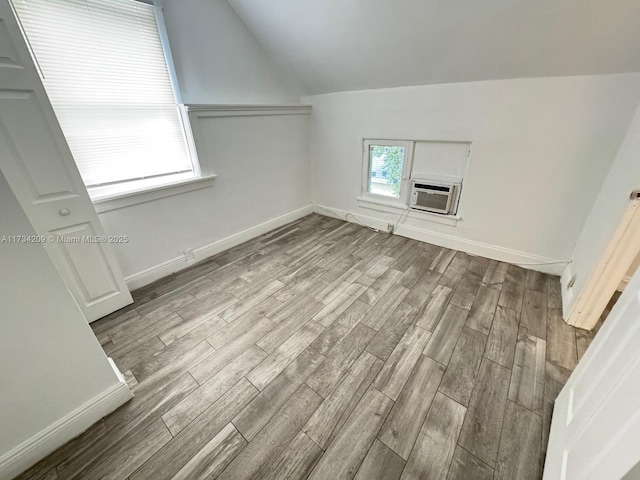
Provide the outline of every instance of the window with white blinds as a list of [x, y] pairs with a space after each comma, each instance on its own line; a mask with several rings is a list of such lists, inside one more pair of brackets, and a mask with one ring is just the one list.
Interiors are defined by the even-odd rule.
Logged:
[[183, 177], [193, 170], [179, 108], [175, 98], [153, 6], [134, 0], [12, 0], [41, 72], [46, 90], [84, 181], [88, 187], [177, 174]]

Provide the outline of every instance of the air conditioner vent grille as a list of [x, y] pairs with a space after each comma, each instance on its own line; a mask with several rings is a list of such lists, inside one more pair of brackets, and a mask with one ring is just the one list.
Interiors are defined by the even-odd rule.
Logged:
[[460, 189], [461, 184], [450, 184], [434, 183], [423, 180], [412, 180], [411, 187], [410, 204], [410, 208], [448, 215], [456, 213]]

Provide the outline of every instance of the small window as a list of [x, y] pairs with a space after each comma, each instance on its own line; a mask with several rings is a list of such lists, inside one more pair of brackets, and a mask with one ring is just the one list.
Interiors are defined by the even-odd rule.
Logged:
[[188, 126], [173, 79], [173, 73], [168, 45], [164, 44], [160, 9], [151, 4], [133, 0], [12, 0], [41, 72], [43, 83], [86, 187], [102, 187], [117, 184], [118, 188], [137, 189], [151, 181], [169, 183], [198, 175], [199, 169], [187, 142]]
[[400, 141], [364, 140], [364, 166], [363, 193], [370, 195], [383, 197], [393, 201], [406, 199], [406, 185], [411, 167], [410, 162], [412, 146], [409, 141]]

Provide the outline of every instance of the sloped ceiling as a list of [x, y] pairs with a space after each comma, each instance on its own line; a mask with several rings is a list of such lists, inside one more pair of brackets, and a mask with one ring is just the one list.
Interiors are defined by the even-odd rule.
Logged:
[[372, 88], [527, 77], [620, 73], [640, 71], [640, 0], [263, 0], [227, 0], [272, 57], [283, 69], [298, 76], [311, 94]]

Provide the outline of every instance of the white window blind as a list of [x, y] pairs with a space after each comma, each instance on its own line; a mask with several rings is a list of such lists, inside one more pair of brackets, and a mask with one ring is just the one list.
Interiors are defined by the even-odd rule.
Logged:
[[12, 0], [42, 73], [44, 85], [84, 181], [88, 187], [183, 172], [193, 171], [179, 110], [174, 95], [154, 12], [154, 6], [132, 0]]

